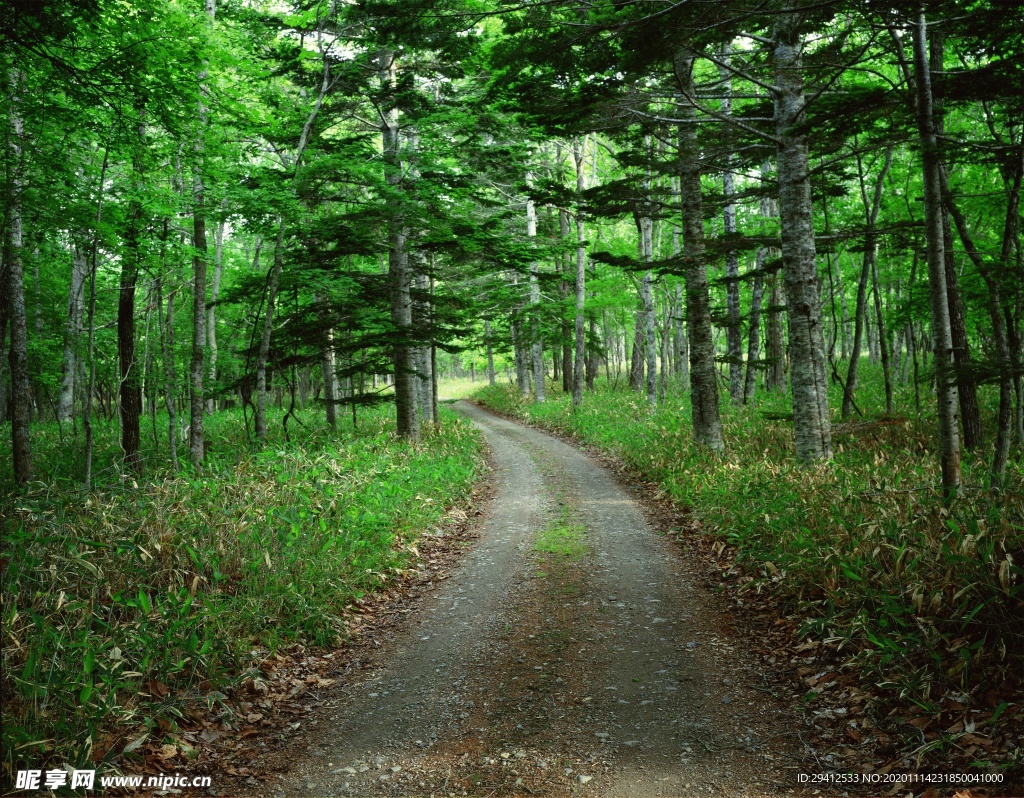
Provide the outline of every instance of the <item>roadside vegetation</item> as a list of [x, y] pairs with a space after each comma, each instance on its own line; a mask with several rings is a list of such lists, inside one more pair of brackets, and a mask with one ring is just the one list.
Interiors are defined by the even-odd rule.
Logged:
[[830, 464], [800, 465], [792, 455], [792, 424], [784, 418], [788, 396], [771, 392], [752, 405], [723, 408], [725, 453], [717, 457], [693, 441], [685, 393], [672, 394], [653, 412], [640, 392], [599, 387], [573, 412], [570, 396], [550, 386], [546, 403], [533, 403], [511, 384], [483, 388], [474, 398], [493, 409], [613, 453], [635, 473], [658, 484], [666, 496], [694, 516], [702, 534], [733, 550], [739, 569], [726, 569], [721, 578], [739, 580], [743, 591], [774, 594], [785, 611], [800, 617], [799, 637], [833, 652], [867, 689], [860, 693], [882, 717], [894, 710], [918, 716], [915, 750], [949, 756], [975, 745], [974, 760], [1009, 764], [1022, 754], [1012, 735], [1000, 736], [994, 724], [1016, 713], [1024, 659], [1024, 476], [1019, 461], [1012, 464], [1004, 491], [991, 493], [985, 482], [989, 467], [984, 455], [964, 459], [965, 494], [951, 506], [944, 502], [935, 476], [934, 421], [901, 406], [904, 415], [883, 416], [884, 396], [870, 373], [862, 389], [867, 419], [836, 426], [835, 456]]
[[[298, 412], [287, 441], [276, 424], [265, 449], [257, 451], [246, 443], [240, 413], [220, 412], [207, 421], [208, 454], [204, 469], [172, 472], [153, 450], [147, 451], [147, 478], [124, 475], [114, 465], [119, 457], [116, 423], [97, 429], [97, 477], [93, 491], [80, 490], [80, 460], [69, 456], [55, 424], [37, 426], [37, 466], [48, 477], [17, 497], [3, 500], [3, 749], [8, 769], [17, 761], [82, 765], [109, 760], [134, 741], [157, 740], [196, 707], [213, 707], [267, 655], [296, 642], [313, 649], [334, 646], [347, 637], [346, 607], [366, 593], [393, 582], [413, 560], [417, 534], [438, 524], [448, 508], [465, 501], [480, 472], [482, 442], [470, 426], [442, 407], [442, 425], [427, 430], [418, 445], [395, 438], [391, 407], [361, 411], [357, 430], [348, 423], [329, 431], [320, 411]], [[3, 495], [13, 497], [11, 463], [4, 460]]]

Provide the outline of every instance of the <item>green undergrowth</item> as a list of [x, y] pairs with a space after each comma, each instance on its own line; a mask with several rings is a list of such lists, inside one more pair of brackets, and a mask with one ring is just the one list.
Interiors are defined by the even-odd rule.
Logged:
[[[989, 708], [999, 715], [1002, 698], [1019, 688], [1024, 666], [1024, 475], [1019, 457], [1011, 463], [1006, 490], [997, 496], [982, 488], [988, 466], [987, 458], [964, 458], [965, 497], [947, 509], [936, 490], [938, 468], [932, 447], [935, 423], [905, 407], [903, 416], [865, 418], [835, 429], [835, 456], [830, 464], [802, 468], [794, 461], [792, 423], [777, 419], [785, 414], [788, 396], [773, 395], [752, 406], [732, 408], [722, 399], [726, 455], [717, 458], [692, 442], [688, 393], [671, 389], [665, 402], [653, 414], [639, 393], [605, 388], [586, 393], [582, 407], [573, 413], [569, 399], [553, 385], [544, 404], [527, 403], [513, 386], [499, 385], [481, 390], [475, 398], [499, 411], [574, 437], [613, 453], [637, 472], [659, 484], [667, 497], [693, 512], [705, 532], [733, 546], [742, 569], [723, 576], [746, 581], [746, 591], [772, 591], [803, 620], [802, 632], [839, 650], [886, 701], [911, 702], [922, 712], [937, 714], [950, 704]], [[867, 414], [881, 402], [880, 391], [865, 382], [858, 399]]]
[[363, 594], [391, 582], [408, 565], [417, 533], [440, 522], [448, 507], [466, 500], [480, 472], [482, 440], [469, 424], [442, 408], [442, 425], [415, 446], [396, 440], [388, 406], [362, 412], [358, 427], [329, 431], [317, 412], [300, 413], [286, 442], [278, 425], [262, 451], [246, 444], [242, 416], [228, 411], [209, 417], [209, 459], [201, 474], [189, 468], [173, 474], [154, 449], [149, 451], [145, 476], [121, 476], [103, 459], [116, 450], [116, 426], [101, 426], [97, 443], [98, 480], [93, 492], [81, 492], [75, 479], [81, 464], [65, 454], [56, 427], [34, 428], [34, 452], [49, 481], [3, 503], [3, 730], [4, 770], [26, 762], [37, 768], [50, 763], [82, 764], [119, 754], [128, 733], [182, 716], [194, 702], [214, 701], [252, 666], [251, 649], [274, 650], [293, 643], [325, 648], [346, 637], [345, 607]]

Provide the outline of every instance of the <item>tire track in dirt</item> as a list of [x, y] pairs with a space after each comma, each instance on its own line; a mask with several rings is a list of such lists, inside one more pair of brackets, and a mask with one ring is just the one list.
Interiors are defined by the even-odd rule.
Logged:
[[[449, 580], [427, 601], [405, 635], [383, 650], [369, 677], [347, 689], [344, 702], [310, 750], [270, 792], [279, 795], [427, 795], [568, 794], [624, 796], [685, 795], [756, 795], [791, 791], [796, 770], [795, 718], [763, 689], [756, 660], [724, 632], [724, 609], [686, 574], [673, 547], [650, 528], [638, 506], [602, 465], [557, 439], [461, 402], [458, 408], [482, 430], [492, 451], [498, 487], [476, 547]], [[534, 552], [531, 541], [562, 518], [582, 526], [583, 553]]]

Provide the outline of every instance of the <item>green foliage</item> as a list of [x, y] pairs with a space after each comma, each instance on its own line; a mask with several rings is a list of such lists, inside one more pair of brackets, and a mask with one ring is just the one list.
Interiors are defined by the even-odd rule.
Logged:
[[[774, 400], [726, 411], [723, 419], [727, 450], [722, 458], [711, 457], [691, 440], [688, 396], [674, 392], [653, 415], [640, 394], [598, 389], [573, 413], [568, 396], [550, 394], [547, 403], [526, 405], [513, 385], [480, 390], [476, 398], [493, 408], [613, 452], [643, 477], [655, 480], [672, 500], [691, 511], [706, 533], [735, 548], [747, 591], [773, 591], [806, 620], [802, 632], [837, 646], [864, 675], [887, 690], [894, 700], [908, 700], [928, 708], [949, 689], [975, 696], [1003, 685], [1024, 659], [1024, 473], [1016, 463], [1006, 490], [998, 497], [976, 487], [950, 509], [936, 490], [929, 423], [902, 418], [837, 428], [836, 456], [830, 464], [806, 469], [789, 457], [791, 432], [785, 423], [764, 418]], [[978, 487], [987, 474], [984, 457], [965, 461], [965, 483]]]
[[[443, 409], [443, 425], [415, 446], [396, 440], [385, 408], [363, 412], [359, 429], [330, 434], [316, 413], [299, 413], [305, 427], [288, 443], [278, 438], [262, 453], [235, 448], [224, 434], [242, 428], [238, 413], [221, 413], [211, 425], [217, 442], [206, 472], [175, 475], [161, 471], [145, 484], [116, 479], [88, 494], [62, 488], [38, 488], [3, 507], [3, 691], [5, 698], [3, 745], [7, 768], [18, 761], [83, 763], [120, 752], [111, 747], [129, 728], [181, 716], [196, 701], [211, 700], [248, 670], [253, 646], [271, 650], [292, 642], [327, 647], [346, 637], [345, 608], [352, 600], [399, 577], [412, 555], [409, 548], [418, 533], [438, 523], [449, 506], [464, 501], [479, 472], [482, 442], [467, 424]], [[39, 439], [43, 453], [60, 447], [53, 425]], [[101, 443], [110, 448], [117, 428], [107, 426]]]

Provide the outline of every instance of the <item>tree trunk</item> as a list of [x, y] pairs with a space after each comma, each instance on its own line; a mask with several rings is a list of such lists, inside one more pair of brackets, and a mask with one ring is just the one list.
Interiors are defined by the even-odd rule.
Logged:
[[883, 368], [883, 378], [886, 397], [886, 413], [891, 416], [894, 412], [894, 400], [891, 367], [891, 354], [884, 320], [878, 276], [877, 259], [872, 263], [872, 273], [874, 300], [881, 360]]
[[138, 137], [137, 150], [133, 158], [133, 195], [129, 203], [128, 214], [128, 225], [125, 235], [125, 251], [121, 260], [117, 322], [118, 350], [120, 374], [119, 387], [119, 404], [122, 438], [122, 448], [125, 467], [137, 473], [141, 470], [140, 442], [141, 388], [139, 369], [135, 348], [135, 300], [136, 286], [142, 258], [140, 236], [143, 225], [143, 210], [140, 196], [144, 189], [140, 151], [144, 144], [144, 128], [140, 123], [137, 133]]
[[[166, 314], [163, 313], [162, 278], [156, 283], [157, 302], [161, 317], [161, 354], [163, 365], [163, 390], [168, 419], [169, 451], [173, 470], [178, 471], [177, 441], [176, 388], [176, 374], [174, 356], [174, 304], [177, 290], [170, 291], [167, 299]], [[165, 219], [164, 237], [166, 240], [167, 223]]]
[[[431, 347], [428, 342], [415, 347], [417, 378], [417, 395], [421, 425], [433, 422], [433, 405], [432, 388], [433, 382], [431, 364]], [[414, 326], [416, 330], [425, 331], [432, 329], [430, 286], [430, 277], [421, 269], [414, 277], [418, 296], [414, 304]], [[422, 257], [416, 260], [423, 266]]]
[[[972, 371], [972, 359], [966, 325], [965, 307], [960, 289], [953, 246], [953, 233], [948, 210], [943, 206], [942, 211], [942, 222], [944, 241], [944, 265], [946, 286], [949, 308], [950, 328], [962, 431], [963, 435], [962, 444], [967, 451], [975, 451], [983, 445], [983, 436], [980, 409], [977, 397], [977, 387]], [[941, 72], [944, 68], [944, 35], [941, 26], [936, 26], [929, 42], [929, 72]], [[940, 137], [944, 134], [943, 102], [938, 98], [932, 97], [932, 121], [939, 147], [939, 159], [941, 164], [943, 148]]]
[[[529, 267], [530, 302], [531, 308], [530, 331], [534, 388], [534, 398], [537, 403], [542, 403], [546, 400], [545, 389], [545, 370], [543, 356], [543, 347], [540, 312], [540, 292], [538, 274], [538, 262], [532, 261]], [[533, 240], [537, 234], [537, 220], [535, 206], [533, 200], [528, 198], [526, 204], [526, 216], [527, 236]], [[527, 185], [532, 183], [532, 175], [527, 173]]]
[[877, 254], [877, 244], [876, 225], [881, 203], [885, 178], [892, 165], [893, 147], [887, 150], [884, 164], [876, 179], [872, 198], [869, 205], [860, 157], [858, 156], [858, 173], [860, 180], [861, 196], [865, 211], [866, 227], [861, 274], [859, 278], [853, 340], [844, 392], [841, 416], [844, 420], [851, 415], [855, 404], [855, 393], [858, 377], [858, 365], [862, 347], [862, 337], [867, 317], [867, 294], [871, 277], [874, 271]]
[[325, 335], [324, 347], [321, 357], [321, 374], [323, 382], [324, 398], [327, 424], [334, 430], [337, 425], [337, 398], [335, 368], [335, 356], [333, 342], [333, 329], [327, 328]]
[[14, 477], [19, 486], [23, 486], [32, 479], [33, 471], [30, 433], [31, 401], [27, 353], [27, 319], [24, 290], [22, 196], [24, 189], [24, 124], [21, 114], [22, 75], [18, 69], [12, 68], [9, 73], [11, 96], [7, 114], [11, 130], [9, 145], [11, 153], [11, 192], [7, 213], [7, 221], [10, 238], [7, 281], [8, 289], [9, 322], [11, 331], [9, 359], [12, 397], [11, 422]]
[[58, 403], [58, 421], [62, 424], [71, 422], [74, 417], [74, 405], [79, 361], [78, 356], [78, 345], [82, 330], [84, 305], [84, 288], [88, 270], [88, 256], [83, 245], [77, 240], [73, 243], [72, 266], [64, 344], [62, 379]]
[[279, 228], [274, 251], [274, 262], [268, 279], [267, 292], [262, 328], [256, 363], [256, 397], [255, 430], [257, 441], [265, 442], [267, 434], [267, 365], [271, 344], [275, 304], [283, 265], [283, 251], [285, 235], [284, 220], [279, 217]]
[[[727, 346], [727, 361], [729, 365], [729, 391], [732, 404], [740, 404], [743, 400], [743, 374], [741, 317], [739, 279], [739, 260], [737, 250], [729, 249], [726, 254], [727, 306], [726, 332]], [[726, 236], [736, 235], [737, 229], [736, 205], [732, 199], [735, 189], [733, 157], [728, 156], [723, 171], [723, 192], [725, 203], [723, 210], [723, 228]], [[730, 59], [731, 43], [724, 43], [721, 48], [719, 71], [722, 98], [720, 102], [720, 113], [727, 119], [732, 114], [732, 93], [731, 73], [727, 67]]]
[[489, 385], [494, 386], [496, 382], [496, 377], [493, 352], [493, 348], [491, 334], [491, 325], [490, 320], [485, 320], [485, 336], [487, 363], [487, 375]]
[[692, 420], [695, 440], [715, 452], [724, 452], [720, 418], [714, 341], [711, 327], [710, 300], [705, 254], [699, 144], [697, 140], [696, 109], [692, 101], [695, 94], [693, 71], [695, 57], [679, 53], [674, 60], [675, 74], [683, 97], [680, 112], [683, 122], [679, 128], [679, 165], [682, 224], [684, 239], [683, 257], [689, 343]]
[[577, 240], [575, 286], [575, 354], [572, 404], [575, 409], [581, 406], [585, 379], [585, 294], [586, 244], [582, 200], [582, 195], [586, 188], [586, 181], [584, 171], [584, 160], [587, 138], [575, 137], [573, 141], [573, 152], [576, 168], [577, 195], [576, 224]]
[[[760, 327], [765, 280], [764, 272], [768, 257], [778, 255], [775, 251], [767, 247], [759, 247], [756, 255], [755, 272], [752, 294], [752, 302], [749, 323], [747, 366], [743, 397], [744, 404], [748, 403], [755, 393], [757, 369], [760, 356]], [[777, 201], [767, 193], [760, 198], [759, 213], [763, 218], [774, 218], [777, 214]], [[762, 188], [768, 184], [772, 169], [771, 162], [767, 160], [761, 165], [760, 174]]]
[[[568, 316], [568, 300], [570, 295], [569, 282], [569, 272], [572, 267], [572, 260], [566, 252], [560, 256], [562, 278], [560, 282], [560, 292], [566, 308], [563, 312], [561, 325], [562, 347], [562, 385], [563, 393], [570, 394], [572, 390], [573, 376], [573, 326]], [[569, 238], [569, 218], [567, 212], [563, 209], [559, 209], [559, 233], [562, 242]]]
[[[388, 219], [389, 258], [388, 267], [391, 321], [395, 328], [395, 342], [393, 349], [394, 385], [398, 436], [410, 440], [418, 440], [420, 431], [416, 402], [416, 380], [412, 341], [411, 272], [407, 247], [409, 233], [406, 220], [401, 212], [392, 210]], [[389, 107], [383, 115], [382, 134], [386, 182], [395, 190], [401, 190], [403, 183], [403, 168], [399, 146], [398, 107]], [[379, 72], [382, 89], [392, 95], [396, 86], [396, 60], [393, 51], [384, 48], [379, 54]], [[393, 98], [389, 95], [389, 105], [393, 104]]]
[[[950, 191], [941, 163], [938, 169], [943, 198], [946, 206], [953, 218], [964, 248], [982, 277], [988, 290], [988, 306], [998, 367], [1000, 395], [993, 463], [991, 471], [991, 483], [994, 488], [1002, 487], [1009, 455], [1013, 420], [1013, 359], [1010, 346], [1012, 319], [1006, 312], [999, 275], [993, 274], [990, 267], [975, 245], [967, 222]], [[1022, 175], [1024, 164], [1017, 164], [1014, 182], [1010, 189], [1000, 259], [1003, 264], [1008, 264], [1016, 234], [1015, 229], [1018, 212]]]
[[[207, 344], [209, 352], [207, 379], [208, 385], [213, 385], [216, 379], [217, 371], [218, 348], [216, 334], [216, 310], [215, 305], [218, 299], [223, 268], [222, 262], [223, 252], [224, 220], [218, 220], [214, 236], [214, 269], [209, 306], [207, 308]], [[207, 402], [207, 413], [213, 413], [215, 408], [214, 401], [211, 397]]]
[[[206, 304], [208, 248], [206, 232], [204, 175], [205, 129], [207, 124], [206, 85], [207, 70], [205, 64], [199, 75], [200, 92], [199, 109], [199, 126], [195, 147], [196, 162], [193, 177], [193, 335], [190, 371], [190, 409], [189, 448], [192, 462], [197, 465], [203, 462], [205, 454], [204, 431], [204, 374], [206, 359]], [[215, 0], [205, 0], [205, 8], [208, 24], [212, 28], [215, 12]]]
[[953, 347], [945, 271], [945, 246], [942, 224], [942, 195], [940, 181], [940, 155], [933, 122], [931, 82], [926, 37], [926, 24], [924, 14], [919, 12], [913, 30], [913, 38], [917, 125], [922, 154], [927, 255], [939, 427], [938, 431], [943, 490], [948, 500], [959, 495], [961, 482], [959, 434], [957, 422], [958, 391], [951, 371]]
[[775, 124], [779, 186], [779, 212], [781, 224], [783, 269], [787, 301], [795, 441], [797, 458], [806, 462], [831, 458], [831, 429], [828, 404], [824, 341], [821, 321], [807, 140], [800, 130], [804, 121], [805, 100], [803, 86], [801, 15], [787, 8], [776, 18], [772, 53], [775, 85]]

